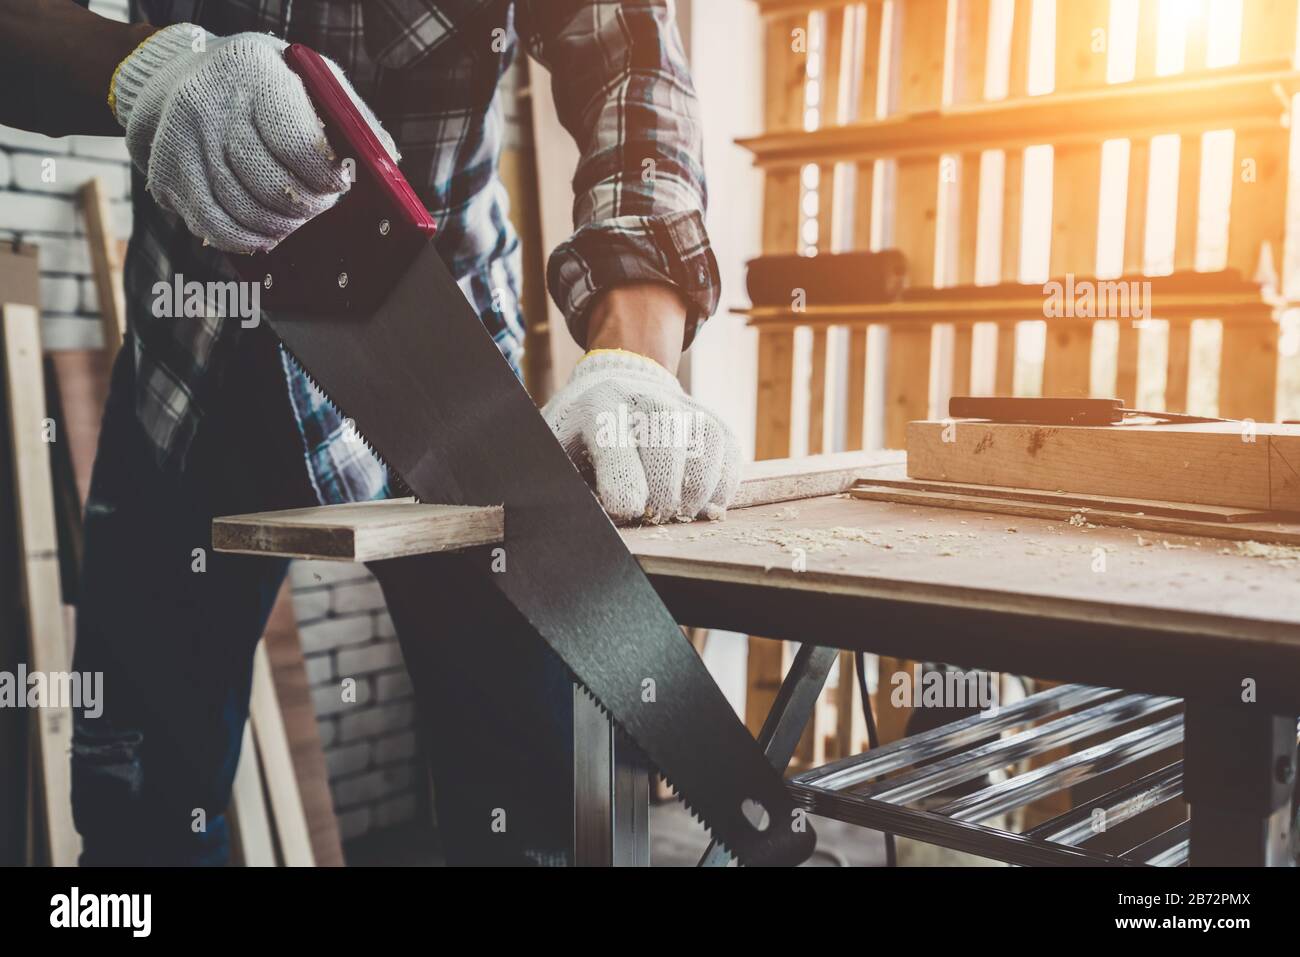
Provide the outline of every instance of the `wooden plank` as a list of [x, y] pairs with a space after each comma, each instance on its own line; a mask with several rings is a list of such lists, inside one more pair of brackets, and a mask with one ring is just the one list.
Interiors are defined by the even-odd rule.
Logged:
[[846, 392], [847, 396], [845, 449], [849, 451], [859, 450], [865, 447], [865, 424], [867, 365], [867, 329], [849, 329], [848, 335], [847, 378]]
[[863, 38], [862, 54], [859, 72], [860, 84], [858, 99], [858, 117], [865, 120], [875, 119], [880, 115], [878, 99], [881, 82], [880, 72], [883, 35], [883, 0], [868, 0], [859, 7]]
[[959, 495], [894, 487], [864, 485], [851, 490], [850, 496], [859, 500], [892, 502], [934, 508], [1046, 519], [1078, 527], [1118, 527], [1169, 535], [1181, 535], [1222, 540], [1291, 546], [1300, 544], [1300, 523], [1248, 523], [1236, 524], [1096, 509], [1086, 509], [1025, 500], [1019, 501], [1006, 498]]
[[760, 330], [758, 334], [757, 412], [756, 459], [784, 458], [789, 456], [792, 412], [794, 333], [789, 330]]
[[[31, 305], [0, 305], [9, 424], [18, 519], [17, 528], [28, 639], [28, 667], [49, 676], [69, 671], [70, 659], [61, 592], [58, 547], [48, 447], [41, 437], [46, 417], [38, 311]], [[38, 770], [44, 825], [43, 845], [44, 859], [53, 866], [75, 866], [82, 845], [73, 823], [71, 807], [70, 751], [73, 729], [71, 708], [50, 703], [32, 713], [33, 755]]]
[[1108, 139], [1213, 131], [1217, 129], [1266, 130], [1278, 122], [1279, 95], [1290, 96], [1300, 85], [1300, 75], [1288, 62], [1281, 59], [1250, 67], [1230, 67], [1188, 76], [1175, 76], [1011, 100], [924, 109], [868, 122], [857, 122], [815, 130], [786, 130], [738, 140], [763, 168], [788, 168], [810, 162], [858, 161], [877, 158], [918, 159], [945, 152], [1022, 148], [1043, 143], [1082, 146]]
[[[1246, 132], [1237, 123], [1235, 170], [1229, 233], [1229, 263], [1249, 275], [1255, 275], [1264, 256], [1271, 256], [1273, 263], [1281, 263], [1285, 234], [1289, 132], [1276, 118], [1271, 128]], [[1270, 421], [1274, 418], [1277, 378], [1276, 327], [1258, 325], [1225, 327], [1222, 344], [1219, 413]], [[1294, 64], [1296, 51], [1297, 0], [1243, 0], [1241, 59], [1243, 63], [1270, 62], [1280, 57]]]
[[[1133, 137], [1129, 142], [1128, 175], [1123, 268], [1125, 275], [1139, 275], [1145, 273], [1145, 248], [1150, 178], [1150, 140], [1143, 137]], [[1116, 395], [1126, 403], [1136, 403], [1137, 396], [1140, 341], [1140, 329], [1133, 321], [1120, 318], [1118, 323]], [[1159, 0], [1137, 0], [1138, 9], [1135, 43], [1134, 78], [1139, 81], [1149, 80], [1156, 75], [1156, 65], [1159, 19]]]
[[[1150, 174], [1150, 146], [1147, 140], [1135, 139], [1130, 141], [1126, 204], [1124, 263], [1123, 268], [1125, 275], [1140, 275], [1145, 273], [1145, 246]], [[1140, 339], [1140, 330], [1133, 320], [1119, 317], [1116, 368], [1116, 395], [1127, 404], [1135, 404], [1137, 398]]]
[[[960, 0], [957, 9], [957, 41], [954, 47], [955, 102], [979, 102], [984, 100], [988, 62], [990, 14], [990, 0]], [[953, 235], [956, 248], [953, 268], [955, 282], [960, 285], [975, 285], [979, 229], [982, 152], [974, 151], [961, 154], [957, 161], [957, 202]], [[973, 356], [973, 324], [959, 323], [953, 327], [951, 395], [970, 394]]]
[[[284, 557], [363, 562], [384, 560], [448, 550], [449, 540], [443, 536], [440, 521], [430, 522], [430, 509], [455, 509], [479, 513], [479, 526], [489, 525], [496, 531], [486, 537], [476, 534], [465, 540], [465, 547], [504, 541], [500, 507], [433, 506], [407, 498], [277, 511], [216, 518], [213, 522], [213, 546], [217, 551]], [[901, 452], [867, 452], [857, 451], [748, 463], [731, 509], [736, 510], [843, 493], [864, 477], [897, 473], [905, 459]]]
[[400, 501], [400, 511], [384, 507], [385, 503], [375, 502], [313, 507], [276, 512], [274, 523], [267, 523], [266, 513], [223, 517], [213, 521], [213, 546], [217, 551], [250, 554], [268, 554], [358, 562], [460, 549], [501, 542], [504, 537], [504, 509], [500, 506], [455, 506], [422, 504], [410, 499]]
[[[6, 504], [0, 508], [0, 671], [16, 673], [19, 663], [27, 659], [27, 641], [17, 524], [19, 516], [11, 504], [17, 500], [14, 490], [15, 470], [11, 464], [13, 443], [9, 435], [8, 417], [0, 411], [0, 501]], [[28, 862], [31, 849], [29, 835], [37, 833], [28, 818], [34, 803], [29, 797], [34, 776], [27, 773], [0, 774], [0, 866], [18, 866]], [[39, 306], [39, 263], [37, 247], [0, 242], [0, 300]], [[24, 772], [29, 766], [30, 728], [26, 711], [14, 708], [0, 709], [0, 766]], [[4, 397], [4, 365], [0, 362], [0, 406], [5, 405]]]
[[901, 452], [850, 452], [827, 454], [814, 457], [761, 461], [748, 463], [732, 509], [741, 509], [844, 492], [861, 476], [895, 468], [905, 460]]
[[[960, 0], [957, 13], [957, 42], [954, 49], [956, 85], [954, 96], [955, 102], [979, 102], [984, 99], [988, 62], [990, 0]], [[955, 282], [959, 285], [974, 285], [977, 279], [976, 270], [979, 241], [982, 152], [961, 153], [956, 167], [958, 202], [955, 227]], [[973, 323], [956, 323], [953, 330], [951, 395], [970, 395], [973, 357]]]
[[[765, 21], [764, 130], [802, 129], [806, 97], [809, 16], [805, 11]], [[759, 331], [758, 351], [755, 455], [760, 459], [788, 457], [792, 432], [794, 334], [793, 330]], [[762, 246], [764, 254], [801, 252], [800, 235], [801, 184], [799, 168], [765, 173]], [[782, 680], [781, 645], [753, 636], [748, 638], [746, 722], [756, 734]]]
[[[1246, 276], [1256, 276], [1266, 262], [1280, 263], [1286, 234], [1287, 159], [1289, 150], [1289, 131], [1280, 127], [1274, 133], [1236, 135], [1235, 170], [1229, 229], [1229, 266], [1239, 269]], [[1276, 326], [1271, 323], [1225, 324], [1222, 341], [1219, 410], [1221, 415], [1271, 421], [1275, 418], [1278, 351]]]
[[250, 710], [250, 722], [262, 762], [270, 808], [273, 815], [277, 843], [284, 866], [315, 866], [314, 854], [302, 798], [265, 643], [259, 643], [254, 655]]
[[1166, 501], [1029, 489], [1020, 487], [996, 486], [887, 477], [893, 469], [881, 469], [864, 477], [850, 489], [851, 495], [864, 486], [894, 488], [909, 491], [944, 494], [955, 499], [971, 496], [1048, 504], [1088, 512], [1096, 510], [1206, 522], [1229, 523], [1261, 522], [1289, 517], [1288, 513], [1274, 512], [1236, 507], [1205, 505]]
[[[1003, 183], [1001, 202], [1002, 241], [1000, 253], [1000, 270], [1003, 282], [1020, 282], [1020, 272], [1024, 185], [1024, 151], [1022, 147], [1004, 150]], [[1032, 0], [1014, 0], [1007, 66], [1007, 95], [1012, 100], [1018, 100], [1027, 96], [1032, 24]], [[994, 391], [998, 395], [1013, 396], [1016, 358], [1016, 323], [1000, 321], [997, 326]]]
[[[753, 307], [739, 311], [750, 316], [752, 326], [770, 329], [884, 322], [910, 324], [926, 322], [983, 321], [1002, 315], [1020, 317], [1025, 321], [1043, 318], [1044, 295], [1041, 286], [1020, 284], [1013, 288], [982, 286], [980, 295], [952, 296], [916, 294], [898, 302], [813, 306], [798, 312], [785, 307]], [[1239, 274], [1233, 270], [1198, 274], [1202, 277], [1213, 277], [1240, 288], [1230, 292], [1177, 291], [1157, 277], [1150, 279], [1159, 314], [1165, 317], [1200, 318], [1212, 313], [1231, 323], [1263, 321], [1272, 317], [1274, 305], [1264, 298], [1259, 287], [1242, 288]], [[1086, 303], [1091, 296], [1077, 282], [1067, 302]], [[1116, 286], [1113, 291], [1118, 297], [1124, 290]], [[1061, 292], [1069, 292], [1068, 282]], [[1143, 280], [1136, 277], [1125, 282]]]
[[[894, 7], [901, 36], [895, 81], [898, 85], [898, 110], [905, 114], [937, 109], [942, 105], [947, 33], [947, 0], [918, 0]], [[939, 161], [937, 156], [902, 160], [898, 162], [896, 178], [896, 212], [893, 243], [907, 258], [910, 286], [928, 287], [934, 285], [939, 189]], [[906, 422], [928, 413], [930, 390], [930, 357], [931, 329], [927, 326], [895, 326], [890, 327], [885, 389], [885, 447], [900, 448], [904, 439]]]
[[824, 449], [824, 432], [826, 424], [827, 350], [827, 330], [823, 328], [814, 329], [811, 353], [811, 369], [809, 381], [809, 417], [807, 450], [810, 455], [821, 454]]
[[1001, 486], [1010, 486], [1291, 512], [1300, 509], [1300, 426], [1260, 425], [1252, 442], [1241, 424], [1167, 425], [1128, 424], [1110, 427], [1050, 426], [964, 421], [951, 428], [940, 422], [914, 422], [908, 429], [908, 476], [913, 478]]
[[[1202, 147], [1202, 135], [1190, 134], [1180, 139], [1174, 266], [1176, 271], [1194, 271], [1197, 265]], [[1168, 331], [1167, 370], [1165, 395], [1166, 409], [1173, 411], [1187, 411], [1191, 348], [1191, 321], [1170, 321]], [[1199, 54], [1202, 67], [1204, 60], [1203, 36]], [[1188, 57], [1197, 55], [1189, 46]], [[1195, 68], [1189, 60], [1188, 69]]]
[[233, 832], [232, 855], [234, 862], [246, 867], [276, 867], [275, 842], [266, 803], [259, 760], [251, 724], [245, 724], [240, 759], [237, 766], [232, 789], [231, 805], [228, 811]]
[[340, 867], [345, 865], [316, 713], [311, 696], [292, 598], [292, 590], [287, 580], [281, 589], [266, 626], [263, 643], [271, 666], [276, 694], [290, 746], [294, 771], [309, 829], [313, 857], [317, 867]]
[[121, 261], [117, 252], [118, 246], [110, 228], [111, 218], [106, 187], [100, 178], [92, 177], [78, 190], [85, 221], [87, 240], [91, 256], [105, 350], [110, 362], [122, 345], [126, 332], [126, 313]]
[[765, 24], [764, 108], [766, 128], [770, 130], [801, 128], [804, 109], [808, 42], [808, 17], [805, 13], [770, 19]]
[[1165, 407], [1167, 411], [1187, 412], [1188, 404], [1191, 358], [1191, 321], [1171, 321], [1168, 326], [1166, 365]]
[[[1057, 149], [1054, 160], [1053, 223], [1051, 266], [1051, 276], [1090, 276], [1095, 275], [1101, 159], [1099, 148]], [[1093, 324], [1091, 319], [1048, 318], [1042, 392], [1047, 396], [1085, 396], [1090, 394], [1091, 355]]]
[[854, 674], [854, 655], [850, 652], [842, 652], [837, 656], [838, 668], [838, 683], [835, 689], [836, 722], [833, 759], [841, 759], [859, 753], [861, 749], [857, 732], [858, 712], [861, 700]]
[[752, 636], [747, 641], [745, 715], [745, 724], [751, 734], [757, 737], [776, 699], [783, 677], [784, 655], [783, 642]]
[[[1068, 148], [1057, 145], [1054, 155], [1053, 221], [1051, 244], [1051, 276], [1058, 277], [1070, 274], [1088, 276], [1095, 275], [1100, 191], [1101, 153], [1100, 144]], [[1106, 79], [1109, 0], [1076, 0], [1058, 6], [1056, 18], [1056, 89], [1059, 94], [1104, 86]], [[1091, 320], [1048, 319], [1042, 390], [1043, 395], [1088, 395], [1091, 391], [1090, 379], [1093, 324]]]

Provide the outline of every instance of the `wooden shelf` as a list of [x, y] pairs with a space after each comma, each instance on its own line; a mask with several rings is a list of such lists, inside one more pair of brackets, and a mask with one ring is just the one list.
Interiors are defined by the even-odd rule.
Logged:
[[1300, 91], [1300, 72], [1281, 60], [1247, 67], [1207, 71], [1147, 82], [1122, 84], [1084, 91], [973, 104], [817, 129], [776, 131], [736, 141], [752, 152], [759, 167], [776, 168], [816, 163], [896, 157], [923, 157], [1043, 144], [1094, 144], [1111, 139], [1175, 133], [1190, 134], [1223, 129], [1248, 130], [1280, 130], [1292, 95]]
[[761, 15], [767, 17], [776, 17], [822, 10], [833, 10], [843, 8], [863, 1], [861, 0], [756, 0]]
[[[1115, 316], [1088, 317], [1076, 308], [1074, 317], [1045, 317], [1046, 295], [1041, 284], [1005, 284], [982, 287], [915, 288], [904, 291], [902, 299], [888, 302], [812, 305], [797, 313], [787, 306], [753, 306], [733, 311], [750, 318], [750, 324], [770, 328], [794, 327], [859, 326], [882, 323], [1012, 321], [1090, 322], [1119, 318]], [[1208, 318], [1240, 324], [1272, 322], [1281, 304], [1265, 299], [1260, 288], [1251, 282], [1244, 281], [1235, 269], [1211, 273], [1178, 273], [1167, 276], [1125, 276], [1102, 280], [1078, 276], [1076, 290], [1086, 281], [1098, 285], [1150, 282], [1151, 319], [1181, 321]]]

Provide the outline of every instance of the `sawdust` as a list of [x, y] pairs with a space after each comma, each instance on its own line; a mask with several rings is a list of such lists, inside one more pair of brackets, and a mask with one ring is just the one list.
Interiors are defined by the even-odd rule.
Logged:
[[734, 532], [726, 536], [731, 540], [743, 544], [762, 546], [774, 545], [785, 550], [798, 549], [810, 554], [835, 550], [847, 554], [847, 545], [862, 544], [889, 549], [894, 548], [893, 543], [884, 539], [879, 532], [854, 527], [840, 526], [823, 529], [793, 529], [770, 526], [766, 528]]
[[1220, 550], [1220, 554], [1267, 560], [1269, 564], [1278, 567], [1294, 567], [1300, 564], [1300, 547], [1261, 543], [1253, 541], [1235, 542], [1235, 548], [1227, 548]]

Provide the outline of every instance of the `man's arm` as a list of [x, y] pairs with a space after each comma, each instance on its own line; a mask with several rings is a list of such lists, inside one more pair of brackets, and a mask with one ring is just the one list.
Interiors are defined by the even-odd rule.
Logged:
[[155, 28], [146, 24], [124, 24], [91, 13], [71, 0], [0, 0], [0, 114], [0, 124], [52, 135], [83, 134], [120, 135], [122, 131], [106, 102], [113, 71]]
[[577, 340], [588, 349], [620, 348], [649, 356], [672, 371], [700, 323], [716, 309], [719, 292], [718, 268], [704, 228], [705, 191], [698, 106], [668, 0], [523, 0], [519, 7], [519, 29], [531, 53], [550, 68], [559, 118], [582, 152], [575, 178], [575, 234], [552, 254], [548, 269], [548, 286]]

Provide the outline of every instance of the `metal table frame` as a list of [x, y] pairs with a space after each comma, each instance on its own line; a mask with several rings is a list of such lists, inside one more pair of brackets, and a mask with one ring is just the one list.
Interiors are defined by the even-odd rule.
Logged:
[[[1189, 862], [1194, 866], [1292, 866], [1291, 835], [1297, 735], [1296, 713], [1274, 714], [1259, 705], [1187, 698], [1177, 739], [1184, 739], [1185, 761], [1104, 796], [1112, 804], [1157, 792], [1172, 797], [1179, 785], [1191, 809], [1190, 820], [1119, 857], [1062, 844], [1053, 838], [1090, 811], [1082, 808], [1023, 835], [844, 791], [829, 784], [845, 768], [881, 756], [915, 754], [926, 742], [913, 738], [797, 776], [787, 785], [798, 804], [812, 813], [1018, 865], [1129, 866]], [[580, 865], [649, 864], [648, 778], [643, 767], [616, 773], [628, 755], [596, 708], [580, 693], [574, 731], [579, 756], [575, 770], [575, 862]], [[840, 649], [861, 650], [877, 642], [859, 639], [824, 645], [802, 644], [758, 739], [776, 768], [786, 769]], [[749, 611], [738, 621], [714, 601], [709, 615], [698, 605], [693, 584], [652, 578], [680, 621], [731, 630], [757, 631], [770, 637], [797, 640], [797, 636], [771, 620], [757, 629]], [[731, 861], [723, 849], [710, 845], [700, 866], [725, 866]], [[1161, 727], [1142, 736], [1148, 752], [1176, 737], [1165, 727], [1166, 738], [1151, 741]], [[605, 746], [597, 760], [588, 759], [583, 750], [598, 741]], [[805, 618], [802, 630], [824, 630], [817, 618]], [[899, 653], [897, 640], [887, 650]]]

